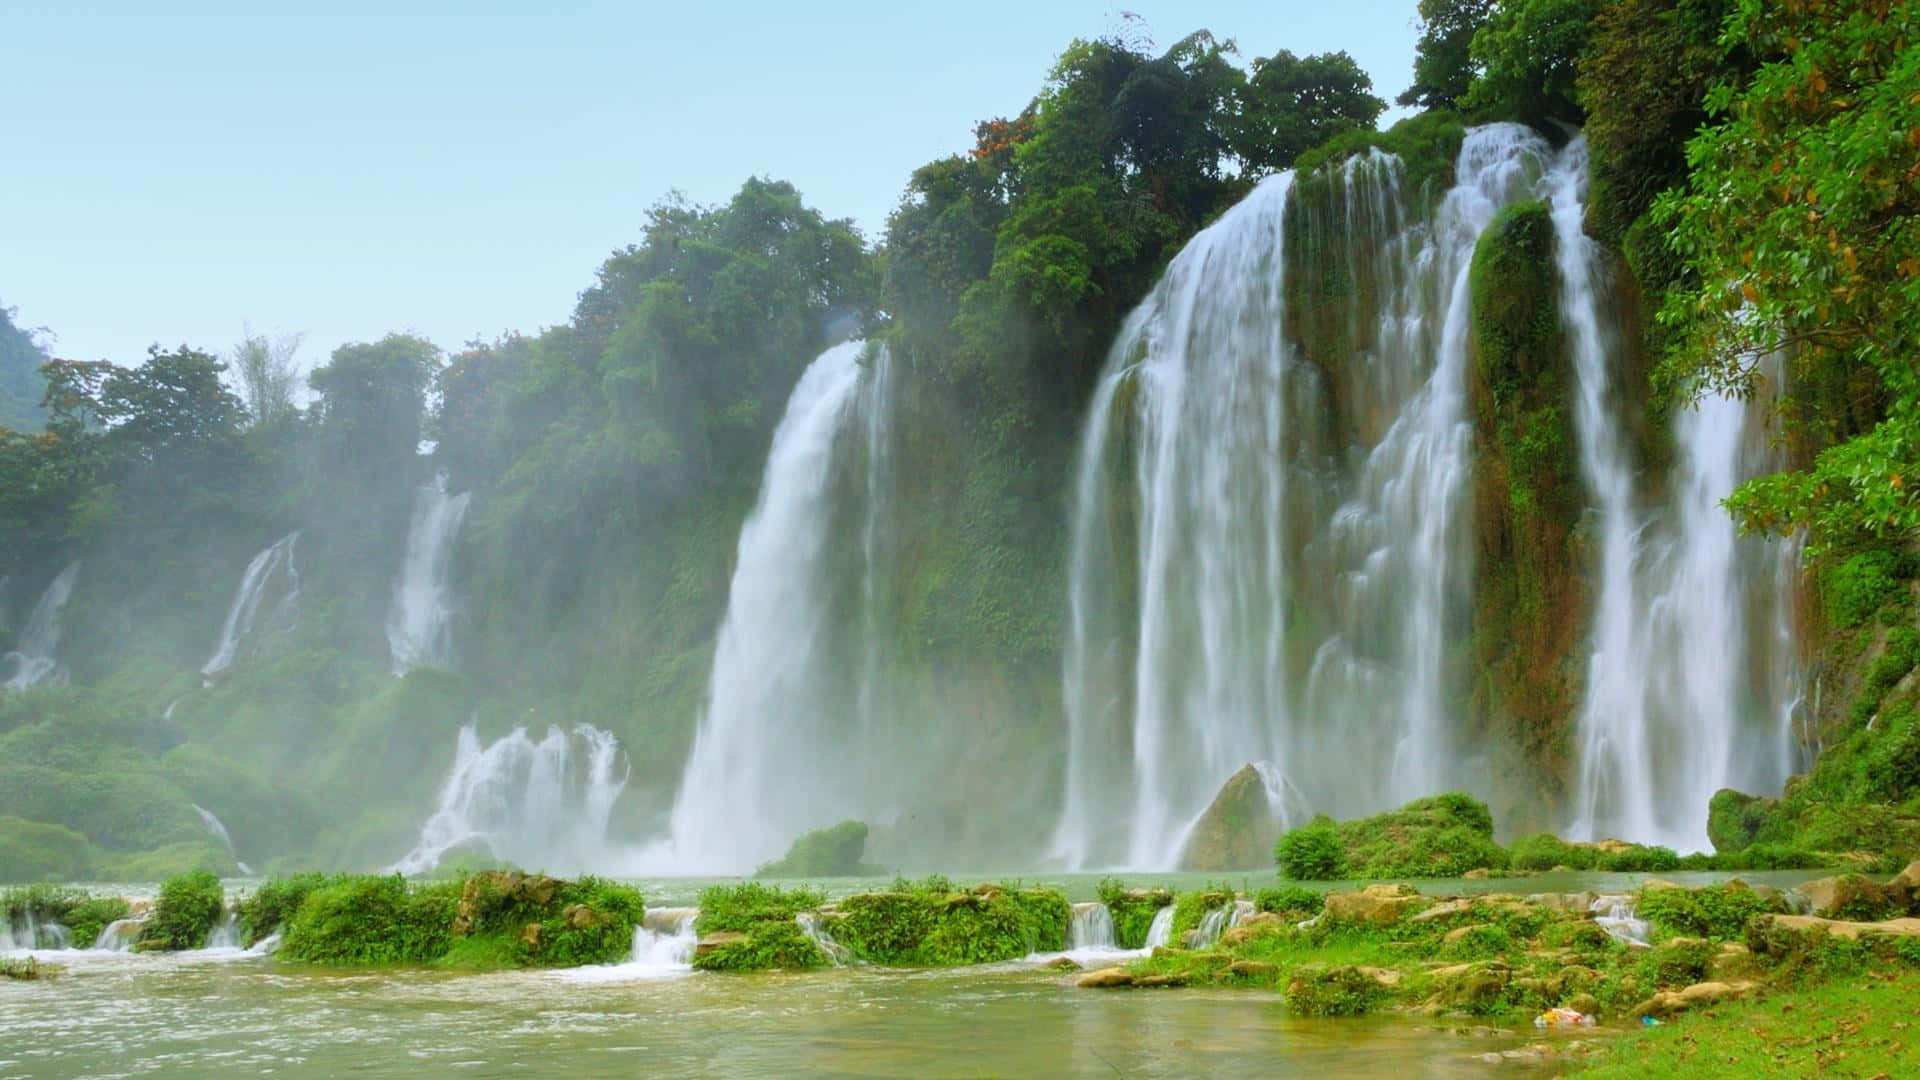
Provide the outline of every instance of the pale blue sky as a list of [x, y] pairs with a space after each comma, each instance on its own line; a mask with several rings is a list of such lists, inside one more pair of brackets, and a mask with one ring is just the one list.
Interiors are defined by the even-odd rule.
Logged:
[[242, 329], [307, 333], [303, 359], [311, 365], [339, 344], [409, 328], [450, 349], [470, 338], [561, 323], [606, 253], [635, 239], [646, 208], [673, 187], [706, 204], [725, 200], [749, 174], [791, 180], [828, 217], [851, 217], [874, 239], [915, 166], [969, 146], [976, 120], [1015, 113], [1039, 90], [1055, 56], [1071, 39], [1105, 34], [1126, 7], [1144, 16], [1160, 49], [1199, 26], [1238, 41], [1243, 60], [1285, 48], [1300, 54], [1346, 48], [1389, 100], [1410, 81], [1416, 0], [1190, 0], [965, 0], [955, 3], [361, 3], [0, 1], [0, 304], [17, 307], [22, 325], [51, 327], [57, 356], [137, 363], [149, 342], [228, 348]]

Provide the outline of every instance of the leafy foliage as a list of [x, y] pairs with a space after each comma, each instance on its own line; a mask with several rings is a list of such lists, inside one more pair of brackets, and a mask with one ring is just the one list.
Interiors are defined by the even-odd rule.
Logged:
[[1474, 37], [1486, 23], [1495, 6], [1494, 0], [1419, 0], [1418, 9], [1420, 35], [1416, 43], [1413, 85], [1397, 97], [1396, 104], [1432, 110], [1455, 108], [1468, 93], [1478, 68], [1471, 50]]
[[1396, 811], [1337, 824], [1324, 817], [1282, 836], [1275, 851], [1283, 875], [1296, 880], [1324, 880], [1347, 876], [1367, 878], [1416, 877], [1454, 877], [1476, 868], [1505, 869], [1509, 854], [1492, 841], [1492, 817], [1485, 805], [1462, 793], [1450, 793], [1413, 801]]
[[426, 964], [445, 956], [452, 944], [451, 929], [463, 884], [458, 880], [411, 885], [397, 874], [385, 876], [341, 876], [309, 892], [286, 925], [282, 947], [277, 955], [284, 959], [336, 965]]
[[1742, 937], [1748, 919], [1756, 914], [1786, 911], [1784, 903], [1777, 894], [1770, 898], [1735, 880], [1726, 884], [1695, 889], [1673, 888], [1651, 888], [1642, 890], [1636, 901], [1636, 913], [1669, 933], [1713, 940], [1737, 940]]
[[144, 951], [174, 951], [204, 948], [212, 930], [224, 912], [224, 890], [217, 876], [204, 870], [169, 879], [162, 883], [151, 915], [143, 925], [135, 948]]

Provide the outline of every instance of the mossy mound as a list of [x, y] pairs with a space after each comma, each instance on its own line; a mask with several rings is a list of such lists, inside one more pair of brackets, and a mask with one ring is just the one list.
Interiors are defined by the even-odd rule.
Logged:
[[177, 951], [203, 948], [225, 910], [224, 889], [218, 877], [208, 871], [196, 871], [163, 881], [151, 914], [143, 926], [134, 947], [141, 951]]
[[1281, 838], [1275, 851], [1283, 876], [1297, 880], [1335, 880], [1344, 878], [1457, 877], [1476, 869], [1504, 870], [1509, 861], [1507, 852], [1493, 841], [1491, 816], [1485, 804], [1458, 792], [1413, 801], [1397, 810], [1367, 818], [1337, 823], [1323, 816]]
[[426, 964], [468, 969], [570, 966], [616, 962], [630, 955], [633, 932], [645, 913], [642, 897], [632, 888], [592, 877], [568, 880], [508, 871], [490, 871], [465, 878], [412, 883], [399, 876], [344, 875], [328, 878], [306, 875], [269, 884], [241, 907], [240, 915], [247, 938], [264, 937], [276, 920], [284, 920], [284, 940], [279, 955], [286, 959], [339, 965]]
[[798, 924], [800, 914], [820, 908], [825, 894], [810, 889], [784, 889], [751, 882], [737, 886], [712, 886], [701, 892], [695, 930], [701, 936], [691, 964], [697, 969], [710, 971], [797, 970], [826, 966], [831, 960]]
[[930, 888], [897, 882], [893, 891], [857, 895], [841, 901], [827, 923], [834, 937], [855, 956], [868, 962], [920, 966], [953, 966], [1015, 959], [1037, 951], [1063, 950], [1072, 911], [1064, 895], [1054, 890], [1028, 890], [986, 883], [965, 891], [952, 891], [945, 881], [935, 881]]
[[1106, 878], [1098, 884], [1098, 898], [1106, 906], [1114, 924], [1116, 944], [1123, 948], [1133, 949], [1144, 947], [1153, 921], [1161, 909], [1173, 904], [1175, 899], [1173, 892], [1167, 889], [1131, 889], [1118, 879]]
[[758, 878], [790, 878], [872, 876], [882, 873], [880, 869], [862, 861], [869, 835], [869, 827], [861, 821], [848, 820], [833, 826], [808, 832], [797, 838], [783, 858], [759, 867], [754, 876]]
[[1191, 829], [1179, 861], [1181, 870], [1216, 872], [1264, 867], [1278, 837], [1280, 824], [1271, 806], [1264, 782], [1254, 765], [1248, 763], [1230, 777]]

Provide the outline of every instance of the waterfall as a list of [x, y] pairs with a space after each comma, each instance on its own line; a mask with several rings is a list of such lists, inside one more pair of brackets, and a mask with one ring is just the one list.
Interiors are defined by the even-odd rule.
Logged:
[[58, 664], [57, 652], [61, 631], [60, 618], [73, 588], [81, 564], [77, 561], [68, 565], [54, 577], [33, 608], [25, 626], [17, 637], [14, 649], [1, 658], [11, 663], [12, 671], [3, 684], [7, 690], [21, 690], [45, 683], [58, 683], [64, 680], [64, 672]]
[[96, 950], [112, 952], [129, 952], [138, 938], [147, 919], [146, 915], [115, 920], [102, 929], [93, 946]]
[[837, 967], [845, 966], [853, 960], [849, 949], [835, 940], [824, 924], [821, 914], [816, 911], [797, 912], [794, 919], [803, 932], [820, 950], [828, 959], [831, 965]]
[[1116, 929], [1110, 911], [1105, 904], [1097, 901], [1073, 904], [1066, 945], [1069, 952], [1091, 949], [1116, 949]]
[[471, 724], [460, 730], [454, 764], [416, 846], [390, 869], [407, 875], [430, 871], [450, 852], [459, 849], [521, 868], [571, 874], [602, 868], [617, 854], [607, 836], [613, 804], [626, 787], [630, 766], [612, 734], [582, 723], [566, 733], [555, 725], [536, 743], [522, 727], [484, 748]]
[[209, 932], [208, 939], [204, 947], [208, 949], [237, 950], [241, 948], [241, 933], [237, 911], [231, 907], [223, 912], [222, 916]]
[[[1069, 729], [1065, 800], [1053, 847], [1066, 866], [1171, 867], [1185, 832], [1227, 778], [1248, 761], [1272, 763], [1271, 789], [1299, 791], [1284, 802], [1351, 816], [1476, 779], [1461, 772], [1450, 721], [1465, 693], [1447, 674], [1446, 652], [1469, 628], [1473, 560], [1465, 526], [1472, 441], [1466, 407], [1469, 324], [1468, 269], [1476, 240], [1499, 207], [1529, 195], [1551, 151], [1539, 136], [1513, 124], [1471, 130], [1457, 159], [1457, 181], [1428, 222], [1411, 216], [1397, 159], [1378, 153], [1353, 159], [1336, 175], [1272, 176], [1188, 244], [1121, 329], [1096, 392], [1075, 471], [1064, 688]], [[1321, 304], [1309, 293], [1329, 273], [1345, 274], [1352, 287]]]
[[[300, 534], [296, 529], [255, 555], [244, 571], [212, 654], [201, 670], [204, 684], [211, 685], [213, 677], [225, 671], [239, 656], [242, 648], [252, 651], [258, 648], [257, 634], [285, 632], [291, 630], [297, 613], [300, 579], [294, 560], [294, 546]], [[261, 621], [263, 606], [267, 617]]]
[[1222, 905], [1207, 912], [1197, 928], [1187, 935], [1187, 947], [1191, 949], [1205, 948], [1217, 942], [1220, 936], [1236, 919], [1237, 905], [1232, 903]]
[[[800, 832], [890, 808], [891, 798], [868, 770], [889, 758], [880, 743], [860, 740], [857, 729], [872, 727], [871, 694], [857, 672], [842, 671], [835, 641], [834, 610], [845, 591], [846, 552], [835, 541], [839, 453], [855, 434], [864, 435], [870, 448], [884, 441], [884, 433], [856, 432], [855, 421], [885, 405], [862, 386], [884, 379], [887, 360], [863, 365], [864, 343], [854, 340], [826, 350], [811, 363], [794, 388], [774, 434], [756, 503], [741, 530], [725, 616], [719, 631], [707, 703], [675, 798], [668, 841], [657, 857], [676, 872], [739, 872], [777, 857]], [[880, 543], [871, 517], [862, 560]], [[872, 610], [872, 566], [867, 567], [866, 604]], [[875, 664], [870, 653], [856, 667]]]
[[396, 583], [386, 623], [393, 672], [397, 675], [419, 666], [448, 666], [451, 662], [450, 625], [454, 601], [449, 580], [453, 548], [472, 493], [447, 494], [445, 472], [417, 490], [402, 569]]
[[1156, 947], [1168, 945], [1171, 938], [1171, 929], [1174, 906], [1170, 904], [1160, 908], [1151, 922], [1143, 945], [1149, 952]]
[[1646, 921], [1638, 917], [1633, 896], [1609, 894], [1596, 897], [1589, 909], [1594, 922], [1612, 937], [1626, 945], [1644, 948], [1648, 946], [1648, 936], [1652, 926]]
[[[1583, 137], [1564, 150], [1548, 178], [1557, 240], [1563, 323], [1570, 339], [1578, 388], [1575, 416], [1584, 475], [1598, 513], [1599, 551], [1587, 688], [1579, 719], [1580, 767], [1574, 834], [1591, 840], [1614, 835], [1691, 851], [1707, 848], [1706, 804], [1718, 788], [1777, 792], [1798, 760], [1792, 733], [1799, 692], [1791, 607], [1798, 543], [1742, 537], [1721, 502], [1741, 481], [1784, 464], [1764, 439], [1765, 395], [1749, 403], [1715, 394], [1676, 413], [1672, 424], [1677, 456], [1667, 482], [1667, 505], [1649, 514], [1636, 494], [1634, 464], [1623, 442], [1616, 365], [1623, 352], [1605, 308], [1608, 284], [1599, 248], [1583, 235], [1587, 154]], [[1777, 392], [1781, 366], [1774, 357], [1765, 362], [1770, 391]]]
[[692, 972], [691, 961], [699, 939], [693, 927], [699, 911], [692, 907], [647, 908], [640, 925], [635, 926], [631, 956], [626, 962], [612, 965], [594, 965], [560, 970], [554, 974], [559, 978], [574, 983], [603, 983], [681, 975]]
[[209, 832], [220, 840], [241, 873], [245, 875], [252, 875], [253, 871], [247, 864], [239, 859], [229, 832], [222, 821], [210, 811], [196, 804], [192, 804], [194, 809]]

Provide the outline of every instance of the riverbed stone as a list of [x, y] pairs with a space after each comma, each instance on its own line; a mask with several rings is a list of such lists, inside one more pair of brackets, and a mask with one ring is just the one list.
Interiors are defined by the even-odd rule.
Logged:
[[1180, 870], [1216, 872], [1250, 869], [1270, 869], [1281, 824], [1270, 803], [1264, 781], [1251, 763], [1236, 771], [1223, 785], [1191, 830], [1179, 861]]
[[1711, 981], [1694, 984], [1677, 991], [1661, 991], [1634, 1006], [1629, 1015], [1662, 1018], [1700, 1007], [1743, 998], [1752, 993], [1759, 984], [1749, 981], [1726, 982]]
[[1135, 977], [1125, 969], [1120, 967], [1110, 967], [1082, 974], [1076, 981], [1076, 985], [1083, 988], [1121, 988], [1134, 986]]
[[1426, 907], [1431, 902], [1405, 883], [1371, 884], [1358, 892], [1334, 893], [1326, 895], [1324, 913], [1330, 922], [1377, 926], [1393, 925], [1414, 912]]

